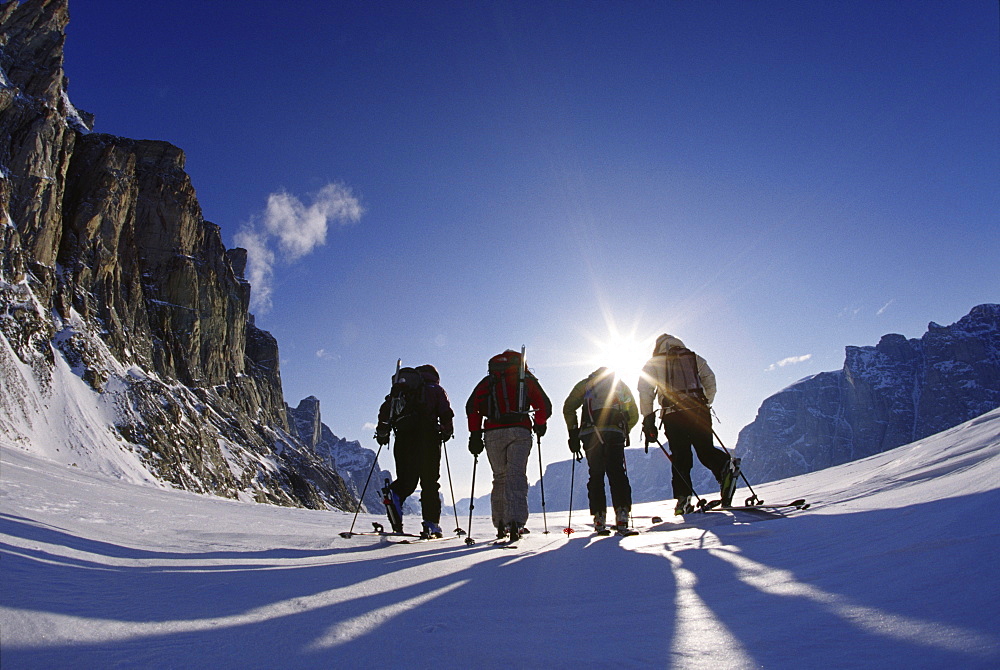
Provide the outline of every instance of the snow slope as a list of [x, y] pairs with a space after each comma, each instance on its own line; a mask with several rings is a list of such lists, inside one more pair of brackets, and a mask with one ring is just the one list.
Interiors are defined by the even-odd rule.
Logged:
[[[635, 523], [649, 528], [652, 514], [667, 520], [632, 538], [591, 538], [577, 513], [570, 538], [558, 531], [568, 522], [564, 513], [531, 517], [532, 533], [514, 550], [489, 546], [489, 519], [476, 516], [471, 532], [482, 539], [471, 547], [456, 539], [417, 545], [389, 545], [371, 536], [336, 537], [352, 523], [350, 514], [256, 505], [142, 486], [41, 458], [17, 448], [0, 447], [0, 632], [0, 661], [6, 669], [66, 667], [534, 667], [599, 668], [613, 663], [628, 667], [727, 668], [1000, 667], [1000, 575], [994, 566], [1000, 539], [995, 518], [1000, 502], [1000, 414], [1000, 409], [938, 435], [867, 459], [755, 488], [769, 502], [807, 496], [815, 506], [779, 519], [760, 519], [758, 514], [719, 512], [673, 518], [665, 502], [637, 505]], [[361, 516], [357, 528], [361, 530], [380, 517]]]

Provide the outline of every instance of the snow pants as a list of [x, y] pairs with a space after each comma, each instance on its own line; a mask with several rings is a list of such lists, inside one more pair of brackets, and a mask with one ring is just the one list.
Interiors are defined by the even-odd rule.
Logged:
[[530, 429], [522, 427], [507, 427], [485, 431], [484, 436], [485, 449], [493, 474], [493, 483], [491, 495], [491, 508], [493, 525], [498, 528], [507, 528], [513, 521], [523, 527], [528, 518], [528, 489], [527, 468], [532, 446], [532, 433]]
[[617, 509], [623, 507], [630, 511], [632, 502], [630, 484], [625, 468], [625, 436], [619, 431], [610, 430], [591, 433], [582, 437], [588, 465], [589, 477], [587, 488], [591, 515], [606, 514], [607, 502], [605, 490], [605, 475], [610, 487], [613, 507]]
[[662, 417], [662, 424], [673, 460], [672, 477], [672, 489], [675, 498], [693, 495], [690, 475], [693, 464], [692, 447], [700, 461], [719, 480], [730, 457], [724, 452], [714, 447], [710, 409], [703, 405], [696, 408], [666, 413]]
[[407, 435], [397, 434], [393, 448], [397, 479], [389, 486], [399, 497], [402, 502], [414, 492], [418, 485], [421, 489], [420, 500], [423, 520], [439, 524], [441, 511], [441, 503], [439, 491], [441, 444], [437, 431], [425, 431]]

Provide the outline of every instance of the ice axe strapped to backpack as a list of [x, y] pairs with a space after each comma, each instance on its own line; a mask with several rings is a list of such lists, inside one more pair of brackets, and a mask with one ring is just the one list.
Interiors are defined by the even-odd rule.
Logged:
[[389, 396], [390, 400], [390, 412], [389, 427], [397, 433], [414, 431], [430, 427], [433, 421], [427, 406], [426, 388], [423, 376], [413, 367], [402, 367], [394, 376]]

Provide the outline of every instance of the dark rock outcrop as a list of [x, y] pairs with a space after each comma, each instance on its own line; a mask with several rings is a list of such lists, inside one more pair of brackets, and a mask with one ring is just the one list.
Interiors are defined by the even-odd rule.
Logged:
[[[0, 320], [0, 331], [18, 359], [33, 370], [33, 387], [46, 388], [55, 356], [61, 355], [96, 392], [116, 395], [117, 417], [110, 427], [157, 478], [187, 489], [282, 504], [354, 509], [354, 497], [334, 468], [290, 433], [282, 393], [277, 341], [255, 326], [248, 309], [251, 288], [243, 277], [246, 253], [225, 249], [218, 227], [204, 219], [180, 149], [162, 141], [138, 141], [93, 132], [93, 117], [71, 106], [62, 62], [69, 0], [29, 0], [0, 5]], [[1, 390], [17, 395], [12, 376], [4, 376]]]
[[359, 499], [364, 491], [363, 512], [380, 513], [385, 510], [380, 492], [384, 479], [392, 477], [388, 471], [381, 470], [376, 461], [376, 453], [361, 446], [360, 442], [337, 437], [321, 419], [319, 400], [312, 395], [300, 401], [296, 408], [286, 407], [291, 431], [325, 463], [342, 476], [351, 494]]

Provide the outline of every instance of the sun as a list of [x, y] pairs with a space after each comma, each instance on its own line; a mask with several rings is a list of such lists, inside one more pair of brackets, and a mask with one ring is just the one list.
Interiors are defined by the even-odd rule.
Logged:
[[599, 351], [594, 360], [597, 365], [607, 367], [614, 371], [618, 379], [634, 390], [639, 379], [641, 371], [650, 356], [652, 344], [635, 338], [631, 335], [615, 334], [600, 344]]

